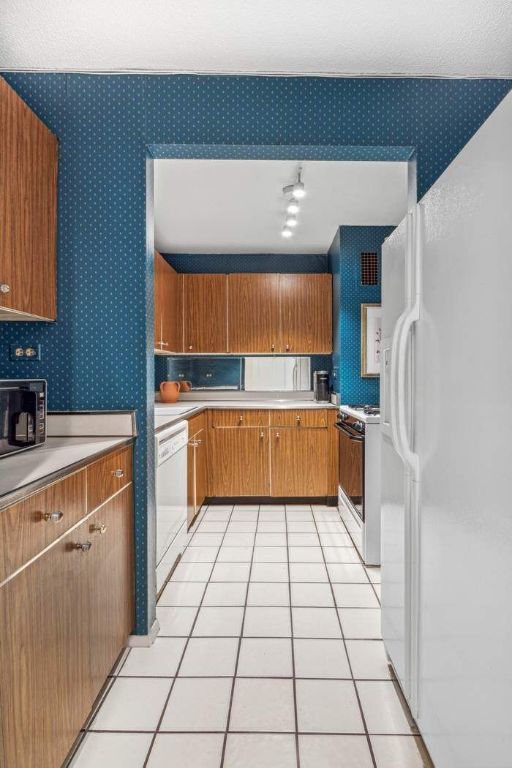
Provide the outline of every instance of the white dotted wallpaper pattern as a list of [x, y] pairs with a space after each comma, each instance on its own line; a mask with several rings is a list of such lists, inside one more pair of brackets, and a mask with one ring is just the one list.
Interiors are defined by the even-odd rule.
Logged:
[[[509, 80], [368, 79], [168, 76], [112, 76], [10, 73], [4, 76], [60, 139], [58, 320], [55, 324], [3, 323], [1, 328], [0, 369], [1, 377], [46, 377], [49, 382], [49, 404], [52, 409], [136, 408], [140, 419], [136, 453], [136, 632], [145, 633], [148, 626], [146, 542], [147, 494], [152, 474], [152, 404], [154, 381], [152, 346], [151, 264], [146, 260], [145, 225], [145, 163], [149, 145], [156, 156], [168, 144], [231, 145], [233, 151], [246, 145], [274, 145], [278, 158], [281, 145], [318, 145], [318, 157], [328, 157], [333, 146], [359, 147], [358, 156], [365, 157], [365, 148], [380, 148], [385, 157], [389, 147], [414, 147], [417, 153], [419, 194], [424, 193], [512, 86]], [[12, 363], [7, 355], [10, 342], [36, 342], [42, 345], [41, 362]]]

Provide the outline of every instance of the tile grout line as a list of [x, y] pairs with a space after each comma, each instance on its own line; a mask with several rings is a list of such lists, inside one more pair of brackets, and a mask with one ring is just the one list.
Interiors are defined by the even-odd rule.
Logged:
[[[150, 745], [145, 759], [142, 768], [147, 768], [148, 764], [157, 736], [160, 732], [160, 727], [177, 679], [181, 668], [182, 663], [197, 621], [209, 583], [209, 581], [205, 583], [200, 603], [197, 607], [197, 610], [182, 652], [179, 663], [172, 681], [170, 689], [166, 697], [162, 711], [155, 730], [153, 733]], [[218, 550], [212, 565], [212, 572], [217, 562], [218, 556], [232, 516], [234, 508], [233, 504], [228, 519], [226, 529], [223, 534]], [[201, 520], [196, 527], [190, 541], [192, 541], [204, 517], [204, 512]], [[190, 543], [185, 547], [184, 552], [190, 545]]]
[[[349, 655], [341, 621], [334, 591], [326, 561], [322, 544], [320, 543], [321, 548], [324, 559], [324, 564], [326, 568], [333, 601], [340, 630], [348, 665], [352, 679], [352, 682], [357, 700], [367, 742], [374, 768], [378, 768], [371, 741], [356, 683], [354, 677], [352, 666]], [[313, 513], [314, 522], [316, 527], [317, 523], [316, 518]], [[346, 531], [346, 527], [342, 520], [342, 523]]]
[[[295, 743], [297, 768], [300, 768], [299, 732], [298, 727], [298, 714], [297, 697], [296, 674], [295, 659], [294, 636], [292, 601], [291, 576], [290, 569], [288, 519], [287, 509], [285, 504], [285, 517], [286, 539], [287, 558], [288, 578], [289, 608], [291, 641], [292, 664], [293, 684], [294, 714], [295, 724]], [[310, 510], [312, 514], [311, 505]]]
[[[242, 642], [244, 635], [244, 628], [247, 608], [248, 594], [251, 581], [251, 577], [254, 560], [254, 554], [256, 535], [255, 533], [253, 544], [245, 596], [245, 602], [243, 608], [242, 622], [240, 632], [236, 657], [234, 673], [232, 683], [226, 723], [222, 748], [221, 759], [219, 768], [223, 768], [224, 764], [231, 717], [234, 694]], [[256, 531], [257, 533], [260, 513], [260, 506], [259, 504], [256, 519]]]

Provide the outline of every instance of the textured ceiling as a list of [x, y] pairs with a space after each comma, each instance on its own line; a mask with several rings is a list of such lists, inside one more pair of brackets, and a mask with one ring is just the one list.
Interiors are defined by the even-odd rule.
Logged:
[[109, 72], [116, 71], [282, 74], [449, 76], [512, 77], [512, 0], [292, 0], [86, 0], [0, 0], [0, 69]]
[[295, 180], [298, 167], [297, 161], [241, 160], [155, 160], [155, 246], [165, 253], [326, 253], [339, 225], [391, 225], [399, 223], [406, 211], [407, 197], [407, 162], [306, 161], [302, 163], [306, 196], [301, 202], [301, 210], [298, 216], [299, 223], [290, 239], [282, 238], [281, 231], [285, 216], [285, 197], [281, 189]]

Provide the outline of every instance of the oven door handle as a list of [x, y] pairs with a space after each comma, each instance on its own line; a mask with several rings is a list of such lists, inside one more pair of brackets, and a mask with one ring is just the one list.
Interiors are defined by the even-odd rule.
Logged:
[[349, 439], [355, 442], [360, 442], [360, 443], [364, 442], [364, 436], [360, 435], [354, 435], [351, 433], [345, 428], [340, 424], [336, 423], [334, 426], [340, 431], [350, 438]]

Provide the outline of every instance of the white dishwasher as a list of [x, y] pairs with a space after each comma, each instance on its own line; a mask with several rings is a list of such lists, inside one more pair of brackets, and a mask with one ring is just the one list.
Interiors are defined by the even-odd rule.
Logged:
[[155, 437], [156, 491], [156, 582], [158, 594], [179, 557], [182, 553], [187, 542], [187, 462], [188, 422], [180, 421], [157, 433]]

